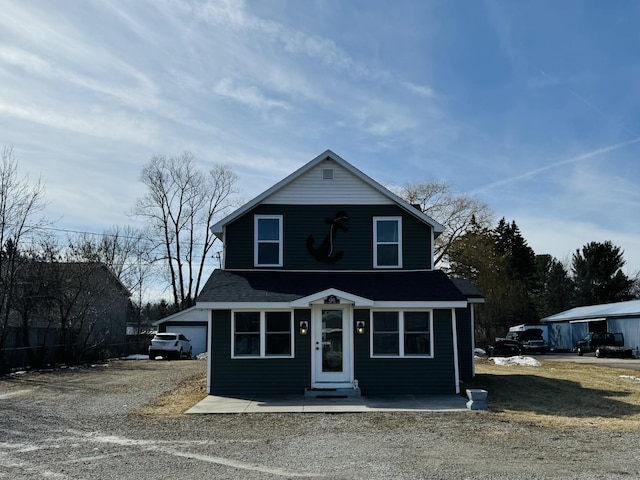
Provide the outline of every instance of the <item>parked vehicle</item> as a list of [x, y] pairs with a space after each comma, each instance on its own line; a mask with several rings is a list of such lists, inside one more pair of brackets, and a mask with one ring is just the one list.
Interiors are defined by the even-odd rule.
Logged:
[[624, 335], [621, 333], [597, 332], [589, 332], [584, 338], [577, 342], [575, 350], [579, 356], [589, 352], [595, 352], [596, 357], [615, 356], [631, 358], [633, 355], [632, 349], [624, 346]]
[[170, 357], [179, 359], [182, 358], [191, 358], [192, 354], [192, 346], [189, 339], [182, 334], [178, 333], [158, 333], [153, 338], [149, 347], [149, 358], [153, 360], [157, 357], [169, 358]]
[[495, 338], [494, 344], [487, 347], [487, 355], [494, 357], [505, 357], [516, 356], [521, 354], [520, 346], [518, 342], [514, 340], [505, 338]]
[[543, 330], [539, 328], [531, 328], [521, 331], [509, 331], [505, 338], [511, 340], [518, 342], [521, 354], [528, 353], [537, 353], [544, 354], [549, 351], [548, 343], [543, 339]]
[[488, 354], [491, 356], [508, 356], [521, 355], [527, 353], [537, 353], [544, 354], [548, 352], [549, 348], [547, 343], [543, 337], [543, 330], [539, 328], [529, 328], [516, 331], [509, 331], [504, 338], [496, 338], [494, 344], [488, 347]]

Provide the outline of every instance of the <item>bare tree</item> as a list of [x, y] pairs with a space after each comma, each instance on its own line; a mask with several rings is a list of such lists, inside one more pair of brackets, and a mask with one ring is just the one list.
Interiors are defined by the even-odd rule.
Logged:
[[236, 176], [227, 166], [214, 166], [206, 175], [197, 169], [194, 155], [186, 151], [181, 156], [168, 158], [160, 155], [154, 155], [142, 171], [140, 179], [147, 189], [146, 194], [136, 202], [134, 214], [145, 219], [153, 238], [157, 240], [155, 249], [161, 253], [160, 258], [165, 261], [175, 305], [185, 308], [193, 305], [200, 286], [208, 255], [216, 239], [210, 229], [217, 217], [224, 212], [234, 191]]
[[473, 222], [482, 227], [487, 227], [493, 222], [493, 213], [488, 205], [480, 200], [463, 193], [453, 193], [449, 184], [437, 181], [422, 183], [407, 183], [399, 189], [399, 196], [409, 203], [418, 206], [425, 213], [443, 225], [446, 229], [436, 240], [434, 248], [434, 265], [447, 258], [448, 252], [453, 242], [470, 230]]
[[61, 348], [57, 349], [54, 356], [56, 361], [75, 363], [91, 358], [105, 358], [106, 351], [125, 342], [129, 291], [113, 273], [109, 267], [95, 258], [83, 258], [78, 255], [79, 248], [51, 237], [42, 239], [30, 255], [23, 267], [23, 275], [32, 281], [27, 293], [36, 294], [25, 300], [33, 302], [31, 310], [38, 315], [32, 315], [25, 327], [47, 328], [53, 330]]
[[68, 239], [68, 248], [66, 254], [70, 261], [83, 262], [94, 262], [101, 263], [108, 267], [115, 276], [131, 291], [137, 294], [137, 290], [143, 280], [149, 279], [152, 275], [152, 265], [154, 261], [152, 254], [152, 247], [147, 237], [143, 231], [130, 226], [115, 226], [99, 234], [81, 233]]
[[[45, 225], [45, 220], [38, 217], [46, 205], [44, 201], [44, 186], [41, 180], [32, 185], [26, 176], [21, 178], [18, 174], [18, 161], [14, 156], [11, 148], [5, 147], [1, 154], [0, 177], [0, 351], [2, 351], [9, 332], [9, 324], [12, 307], [12, 301], [16, 285], [16, 274], [20, 265], [20, 248], [26, 236]], [[4, 358], [0, 355], [0, 370], [4, 362]]]
[[136, 306], [137, 314], [136, 321], [138, 334], [141, 329], [141, 312], [149, 293], [151, 284], [157, 276], [151, 244], [143, 231], [130, 226], [115, 226], [99, 235], [83, 233], [69, 239], [68, 255], [70, 260], [77, 262], [91, 262], [104, 264], [132, 294], [132, 304]]

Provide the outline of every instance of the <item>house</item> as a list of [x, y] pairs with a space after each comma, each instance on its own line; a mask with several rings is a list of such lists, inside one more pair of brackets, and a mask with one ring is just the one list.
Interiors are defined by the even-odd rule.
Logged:
[[549, 341], [550, 347], [556, 350], [570, 350], [574, 348], [577, 342], [590, 332], [600, 332], [623, 333], [626, 346], [636, 351], [640, 350], [640, 300], [632, 300], [623, 302], [577, 307], [542, 319], [541, 321], [549, 326]]
[[192, 354], [196, 356], [207, 351], [207, 338], [209, 311], [205, 310], [196, 307], [192, 307], [161, 319], [153, 323], [159, 332], [166, 332], [181, 333], [187, 337], [191, 342], [192, 348]]
[[7, 334], [3, 345], [4, 361], [11, 366], [38, 366], [43, 364], [63, 362], [75, 362], [116, 355], [125, 350], [128, 306], [130, 294], [128, 290], [105, 264], [93, 262], [33, 262], [24, 262], [18, 273], [7, 324]]
[[216, 395], [279, 394], [301, 393], [307, 389], [360, 389], [363, 395], [404, 393], [431, 394], [459, 393], [462, 382], [473, 377], [473, 356], [474, 304], [484, 300], [470, 282], [452, 280], [433, 266], [434, 239], [445, 230], [443, 226], [328, 150], [211, 227], [224, 244], [223, 268], [214, 271], [198, 296], [196, 306], [210, 313], [207, 392]]

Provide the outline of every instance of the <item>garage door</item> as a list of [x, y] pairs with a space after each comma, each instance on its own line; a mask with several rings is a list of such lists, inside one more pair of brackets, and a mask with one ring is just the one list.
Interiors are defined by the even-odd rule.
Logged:
[[167, 327], [167, 330], [178, 332], [184, 334], [191, 342], [194, 356], [207, 351], [206, 326], [180, 326], [176, 325], [171, 327]]

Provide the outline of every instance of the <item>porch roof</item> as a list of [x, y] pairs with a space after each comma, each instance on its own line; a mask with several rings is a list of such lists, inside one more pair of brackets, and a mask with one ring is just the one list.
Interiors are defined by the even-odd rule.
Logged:
[[355, 272], [300, 272], [278, 271], [232, 271], [217, 270], [211, 275], [197, 299], [198, 304], [207, 303], [272, 303], [290, 302], [322, 292], [333, 289], [376, 302], [466, 302], [468, 298], [444, 272], [437, 270], [433, 271]]

